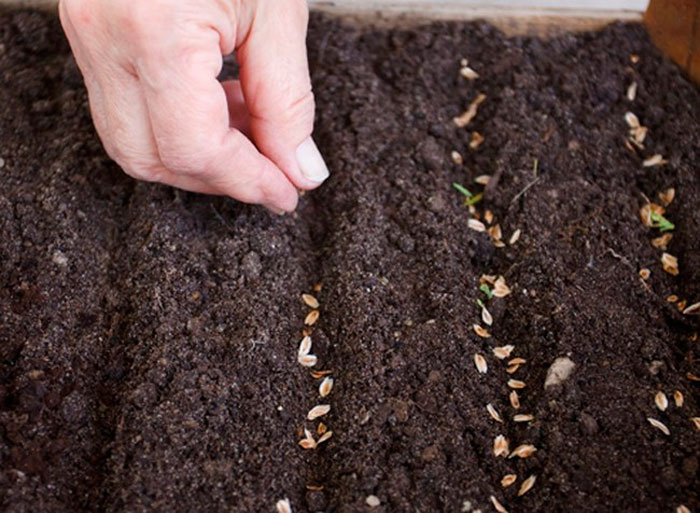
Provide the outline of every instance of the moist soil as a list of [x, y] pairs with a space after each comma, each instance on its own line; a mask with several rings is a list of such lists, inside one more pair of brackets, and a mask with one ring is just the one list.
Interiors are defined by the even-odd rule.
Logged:
[[[309, 31], [309, 54], [317, 103], [316, 138], [333, 174], [319, 190], [304, 195], [296, 214], [280, 216], [224, 198], [192, 194], [130, 179], [106, 157], [91, 125], [85, 89], [54, 14], [4, 10], [0, 16], [0, 509], [10, 512], [273, 511], [277, 500], [288, 496], [296, 512], [406, 512], [494, 510], [489, 498], [493, 494], [509, 511], [673, 512], [681, 505], [700, 510], [700, 434], [689, 419], [699, 416], [697, 316], [684, 315], [666, 298], [673, 293], [689, 305], [700, 300], [700, 93], [652, 44], [639, 24], [614, 24], [596, 33], [564, 34], [549, 40], [506, 36], [487, 23], [439, 23], [411, 29], [363, 29], [314, 14]], [[640, 223], [639, 207], [670, 186], [677, 192], [665, 215], [676, 225], [667, 251], [679, 259], [679, 276], [662, 271], [660, 250], [649, 242], [660, 233]], [[318, 382], [296, 360], [307, 308], [300, 296], [320, 283], [320, 317], [311, 334], [318, 369], [330, 369], [336, 385], [327, 399], [318, 399]], [[523, 234], [515, 244], [496, 248], [487, 234], [468, 229], [469, 212], [453, 181], [482, 192], [474, 177], [492, 175], [476, 213], [492, 212], [506, 242], [517, 228]], [[321, 401], [333, 408], [322, 420], [334, 435], [313, 451], [297, 445], [310, 408]], [[643, 150], [626, 148], [625, 112], [632, 111], [649, 130]], [[493, 440], [502, 433], [513, 447], [528, 442], [538, 449], [530, 458], [494, 457]], [[503, 275], [513, 293], [489, 301], [477, 288], [482, 274]], [[564, 383], [543, 388], [548, 368], [557, 357], [569, 357], [577, 366]], [[511, 376], [490, 349], [507, 344], [526, 362]], [[476, 335], [471, 325], [481, 323], [477, 297], [485, 301], [494, 319], [489, 340]], [[465, 129], [451, 122], [481, 92], [488, 96]], [[517, 411], [509, 404], [509, 378], [525, 381]], [[462, 56], [481, 76], [472, 82], [458, 75]], [[668, 161], [664, 166], [642, 167], [643, 159], [658, 153]], [[670, 398], [666, 412], [657, 410], [653, 398], [661, 390]], [[484, 354], [489, 371], [477, 373], [473, 353]], [[522, 481], [535, 474], [534, 488], [517, 498]], [[486, 138], [475, 151], [468, 146], [472, 130]], [[646, 421], [655, 417], [671, 430], [668, 436]], [[502, 424], [487, 415], [487, 402], [501, 412]], [[516, 484], [502, 489], [502, 476], [517, 473]], [[533, 414], [531, 423], [514, 423], [515, 413]], [[639, 84], [634, 102], [625, 96], [631, 82]], [[685, 397], [681, 408], [670, 397], [678, 389]], [[465, 162], [455, 165], [450, 152], [459, 151]], [[652, 271], [646, 282], [637, 274], [644, 267]], [[380, 505], [366, 505], [371, 494]]]

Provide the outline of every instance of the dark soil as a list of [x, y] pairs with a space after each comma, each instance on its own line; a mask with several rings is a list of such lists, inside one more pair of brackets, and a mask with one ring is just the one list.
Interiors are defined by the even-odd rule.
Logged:
[[[460, 512], [466, 500], [486, 513], [493, 494], [511, 511], [673, 512], [681, 504], [700, 510], [700, 435], [689, 419], [700, 414], [699, 384], [685, 375], [699, 372], [698, 317], [683, 315], [665, 298], [672, 293], [692, 304], [700, 299], [700, 92], [654, 49], [641, 26], [617, 24], [597, 33], [566, 35], [547, 41], [526, 37], [508, 38], [486, 23], [440, 23], [417, 29], [363, 31], [315, 15], [308, 39], [318, 110], [316, 136], [333, 174], [321, 189], [303, 197], [297, 213], [279, 218], [259, 208], [131, 180], [109, 161], [93, 131], [81, 78], [55, 18], [48, 13], [0, 12], [0, 510], [14, 512], [273, 511], [276, 500], [289, 496], [296, 511]], [[326, 422], [335, 436], [314, 451], [296, 446], [306, 412], [318, 401], [317, 382], [295, 360], [307, 308], [299, 298], [320, 282], [321, 317], [312, 335], [319, 368], [332, 369], [336, 381]], [[679, 258], [680, 276], [665, 274], [650, 239], [659, 233], [643, 227], [637, 214], [645, 199], [672, 185], [677, 194], [666, 215], [677, 225], [668, 251]], [[507, 239], [519, 227], [523, 236], [515, 245], [495, 249], [486, 234], [467, 229], [468, 212], [451, 182], [481, 190], [472, 180], [479, 174], [496, 175], [478, 208], [492, 210]], [[476, 337], [478, 279], [483, 273], [503, 274], [513, 293], [488, 303], [494, 319], [490, 341]], [[494, 458], [491, 445], [498, 434], [539, 448], [529, 459]], [[506, 383], [510, 376], [526, 381], [519, 412], [536, 416], [532, 424], [514, 424]], [[565, 383], [544, 390], [545, 373], [555, 358], [568, 355], [577, 367]], [[638, 156], [624, 146], [628, 109], [650, 130]], [[509, 343], [528, 362], [511, 376], [489, 348]], [[451, 120], [481, 91], [489, 96], [468, 128], [456, 128]], [[652, 399], [658, 390], [683, 392], [685, 405], [658, 412]], [[472, 83], [458, 76], [460, 57], [466, 57], [481, 77]], [[663, 167], [642, 168], [641, 160], [658, 152], [670, 161]], [[521, 481], [530, 474], [538, 475], [532, 491], [516, 498]], [[475, 151], [467, 147], [472, 129], [484, 134], [485, 142]], [[489, 372], [477, 374], [473, 353], [486, 355]], [[506, 420], [496, 424], [484, 409], [490, 401]], [[518, 473], [517, 484], [502, 490], [502, 475]], [[647, 416], [667, 424], [670, 437], [650, 425]], [[640, 84], [633, 103], [624, 93], [633, 80]], [[465, 156], [462, 167], [451, 162], [452, 149]], [[645, 266], [652, 272], [645, 286], [637, 272]], [[382, 504], [372, 509], [364, 501], [375, 494]]]

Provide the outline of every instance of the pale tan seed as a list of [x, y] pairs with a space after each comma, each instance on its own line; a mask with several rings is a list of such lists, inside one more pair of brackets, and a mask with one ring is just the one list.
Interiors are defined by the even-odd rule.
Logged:
[[495, 496], [491, 495], [490, 499], [494, 507], [498, 513], [508, 513], [508, 512], [504, 506], [499, 502]]
[[671, 187], [672, 188], [669, 188], [664, 191], [658, 193], [658, 196], [661, 202], [666, 206], [670, 205], [675, 197], [675, 189]]
[[320, 422], [318, 426], [316, 431], [318, 435], [323, 435], [327, 430], [327, 425], [322, 422]]
[[468, 66], [465, 66], [460, 69], [460, 75], [465, 78], [469, 80], [474, 80], [477, 78], [479, 78], [479, 74], [474, 70]]
[[330, 412], [331, 406], [328, 404], [324, 404], [315, 406], [308, 412], [307, 417], [308, 420], [315, 420], [315, 419], [325, 415]]
[[485, 220], [487, 224], [491, 224], [493, 222], [494, 218], [493, 212], [487, 209], [484, 214], [484, 220]]
[[664, 271], [676, 277], [679, 273], [678, 262], [678, 258], [668, 253], [664, 252], [662, 255], [661, 260]]
[[451, 158], [454, 163], [458, 165], [462, 165], [463, 163], [463, 158], [460, 153], [456, 151], [452, 151], [451, 154]]
[[479, 280], [479, 284], [481, 285], [486, 284], [493, 285], [498, 277], [495, 275], [487, 275], [485, 274], [480, 276]]
[[660, 391], [655, 395], [654, 400], [656, 406], [660, 411], [664, 411], [667, 409], [668, 405], [668, 400], [665, 394], [661, 391]]
[[302, 299], [306, 305], [314, 309], [316, 309], [320, 307], [318, 300], [313, 296], [309, 294], [302, 294]]
[[276, 503], [276, 508], [278, 513], [292, 513], [292, 507], [289, 498], [285, 498], [280, 500]]
[[647, 268], [641, 268], [639, 272], [639, 276], [644, 280], [646, 280], [650, 277], [651, 271]]
[[648, 132], [648, 128], [644, 126], [637, 126], [639, 127], [631, 128], [629, 131], [631, 137], [631, 141], [640, 149], [644, 149], [643, 142]]
[[651, 240], [651, 244], [656, 248], [666, 250], [667, 246], [670, 242], [673, 236], [674, 235], [670, 233], [666, 233], [662, 235]]
[[532, 475], [529, 477], [522, 483], [517, 495], [520, 496], [524, 495], [526, 493], [533, 487], [536, 480], [536, 475]]
[[499, 241], [502, 239], [502, 231], [499, 224], [496, 224], [488, 229], [488, 233], [494, 240]]
[[309, 336], [305, 336], [300, 343], [299, 350], [298, 348], [298, 353], [300, 356], [309, 354], [310, 351], [312, 346], [312, 341], [310, 337]]
[[518, 365], [525, 364], [526, 362], [525, 358], [517, 357], [512, 359], [507, 363], [510, 365]]
[[507, 384], [510, 388], [517, 389], [521, 389], [525, 388], [526, 385], [524, 381], [513, 379], [509, 379], [511, 380], [508, 380]]
[[663, 165], [667, 163], [667, 162], [663, 157], [663, 156], [659, 154], [656, 154], [648, 158], [643, 161], [643, 167], [651, 167]]
[[510, 458], [516, 457], [523, 458], [527, 458], [534, 454], [537, 450], [535, 446], [530, 444], [523, 444], [515, 448], [508, 457]]
[[315, 292], [319, 292], [322, 290], [322, 286], [323, 287], [321, 283], [315, 283], [312, 289]]
[[501, 346], [493, 348], [493, 352], [495, 357], [502, 360], [509, 357], [511, 353], [516, 347], [513, 345], [504, 345], [506, 346]]
[[307, 315], [304, 322], [306, 325], [311, 326], [315, 324], [318, 321], [320, 314], [319, 310], [311, 310]]
[[651, 212], [651, 206], [649, 202], [643, 204], [639, 211], [639, 216], [640, 220], [644, 226], [648, 227], [652, 227]]
[[321, 436], [317, 442], [317, 445], [319, 445], [324, 442], [331, 438], [333, 434], [333, 431], [329, 430], [328, 430]]
[[521, 235], [521, 229], [516, 229], [511, 236], [509, 240], [509, 245], [514, 245], [519, 239]]
[[490, 403], [486, 404], [486, 408], [488, 412], [492, 419], [500, 423], [503, 423], [503, 420], [501, 416], [494, 406]]
[[471, 134], [471, 138], [469, 143], [469, 147], [474, 150], [478, 148], [482, 143], [484, 141], [484, 137], [478, 132], [474, 131]]
[[322, 398], [327, 396], [331, 393], [334, 383], [333, 378], [325, 377], [319, 386], [319, 394]]
[[474, 362], [477, 369], [479, 373], [485, 374], [486, 373], [488, 369], [487, 367], [487, 363], [485, 359], [482, 355], [478, 354], [474, 354]]
[[652, 426], [661, 431], [666, 435], [669, 436], [670, 432], [667, 426], [658, 420], [650, 417], [648, 417], [647, 420]]
[[523, 422], [530, 422], [534, 420], [534, 416], [530, 414], [518, 414], [513, 417], [514, 422], [522, 423]]
[[366, 497], [366, 504], [370, 507], [376, 507], [380, 505], [381, 503], [380, 499], [376, 496], [374, 495], [370, 495]]
[[298, 361], [302, 366], [307, 367], [312, 367], [316, 365], [317, 361], [317, 356], [312, 354], [307, 354], [309, 355], [299, 355], [298, 360]]
[[509, 397], [510, 402], [512, 407], [516, 409], [520, 409], [520, 404], [519, 397], [517, 391], [514, 390], [510, 392]]
[[681, 391], [677, 390], [673, 393], [674, 404], [675, 402], [676, 407], [682, 407], [684, 403], [684, 397]]
[[484, 174], [477, 176], [474, 180], [474, 182], [481, 185], [485, 185], [484, 186], [488, 184], [492, 176]]
[[506, 474], [501, 480], [501, 485], [504, 489], [510, 486], [515, 483], [517, 479], [517, 475], [515, 474]]
[[453, 119], [454, 124], [459, 127], [464, 127], [468, 125], [477, 114], [479, 105], [486, 99], [486, 95], [480, 92], [475, 99], [471, 103], [465, 111], [460, 115], [454, 118]]
[[691, 372], [687, 372], [686, 375], [687, 378], [692, 381], [699, 382], [700, 382], [700, 376], [697, 375]]
[[634, 113], [630, 112], [626, 112], [624, 116], [624, 118], [629, 128], [633, 129], [638, 127], [641, 126], [638, 118]]
[[688, 508], [684, 505], [679, 505], [676, 510], [676, 513], [691, 513], [690, 509]]
[[479, 337], [486, 338], [490, 338], [491, 334], [485, 329], [479, 325], [477, 324], [473, 324], [473, 328], [475, 332]]
[[631, 54], [630, 56], [630, 60], [633, 64], [637, 64], [640, 60], [640, 58], [638, 54]]
[[482, 320], [486, 325], [491, 326], [493, 322], [493, 320], [492, 316], [485, 306], [481, 308], [481, 316]]
[[482, 232], [486, 231], [486, 228], [483, 222], [479, 221], [478, 219], [470, 218], [468, 221], [468, 226], [469, 228], [478, 232]]
[[676, 305], [678, 311], [682, 311], [686, 308], [687, 302], [687, 300], [681, 300], [683, 301], [679, 301]]
[[492, 292], [495, 297], [501, 298], [511, 293], [510, 289], [507, 285], [504, 276], [499, 276], [495, 282], [493, 288]]
[[680, 298], [676, 295], [670, 295], [665, 299], [670, 303], [676, 303], [679, 299]]
[[700, 431], [700, 417], [691, 417], [691, 419], [690, 419], [696, 429], [696, 430]]
[[315, 449], [317, 444], [311, 433], [308, 429], [304, 429], [305, 437], [297, 443], [303, 448], [306, 449]]
[[310, 371], [310, 373], [311, 377], [315, 379], [319, 379], [332, 373], [332, 370], [320, 370], [316, 371]]
[[503, 456], [504, 457], [508, 456], [509, 452], [509, 443], [507, 438], [502, 435], [498, 435], [494, 440], [493, 445], [493, 452], [494, 456], [499, 457]]
[[636, 97], [637, 88], [638, 86], [636, 81], [633, 81], [628, 87], [626, 93], [627, 99], [630, 101], [634, 101]]
[[512, 374], [516, 372], [520, 367], [519, 363], [514, 365], [511, 365], [507, 367], [506, 371], [508, 374]]
[[686, 315], [696, 314], [700, 314], [700, 302], [697, 302], [683, 309], [682, 313]]

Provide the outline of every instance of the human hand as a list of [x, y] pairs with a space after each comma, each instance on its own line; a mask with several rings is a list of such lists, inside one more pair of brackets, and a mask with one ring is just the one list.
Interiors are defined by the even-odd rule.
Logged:
[[[87, 86], [94, 124], [108, 154], [131, 176], [198, 192], [227, 195], [245, 202], [259, 203], [276, 212], [293, 211], [298, 201], [297, 189], [316, 188], [328, 175], [327, 167], [312, 138], [314, 107], [305, 44], [308, 11], [305, 0], [61, 0], [59, 6], [61, 21]], [[218, 82], [224, 56], [235, 51], [240, 68], [240, 81]]]

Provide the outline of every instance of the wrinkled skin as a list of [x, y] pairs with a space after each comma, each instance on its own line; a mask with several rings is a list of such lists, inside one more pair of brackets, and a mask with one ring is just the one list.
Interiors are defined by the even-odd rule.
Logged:
[[[60, 0], [60, 18], [86, 83], [94, 124], [108, 154], [131, 176], [198, 192], [231, 196], [241, 201], [261, 204], [277, 212], [292, 211], [297, 206], [298, 190], [316, 188], [329, 174], [312, 137], [314, 110], [305, 44], [308, 10], [304, 0]], [[240, 80], [217, 81], [225, 56], [235, 51], [240, 68]]]

